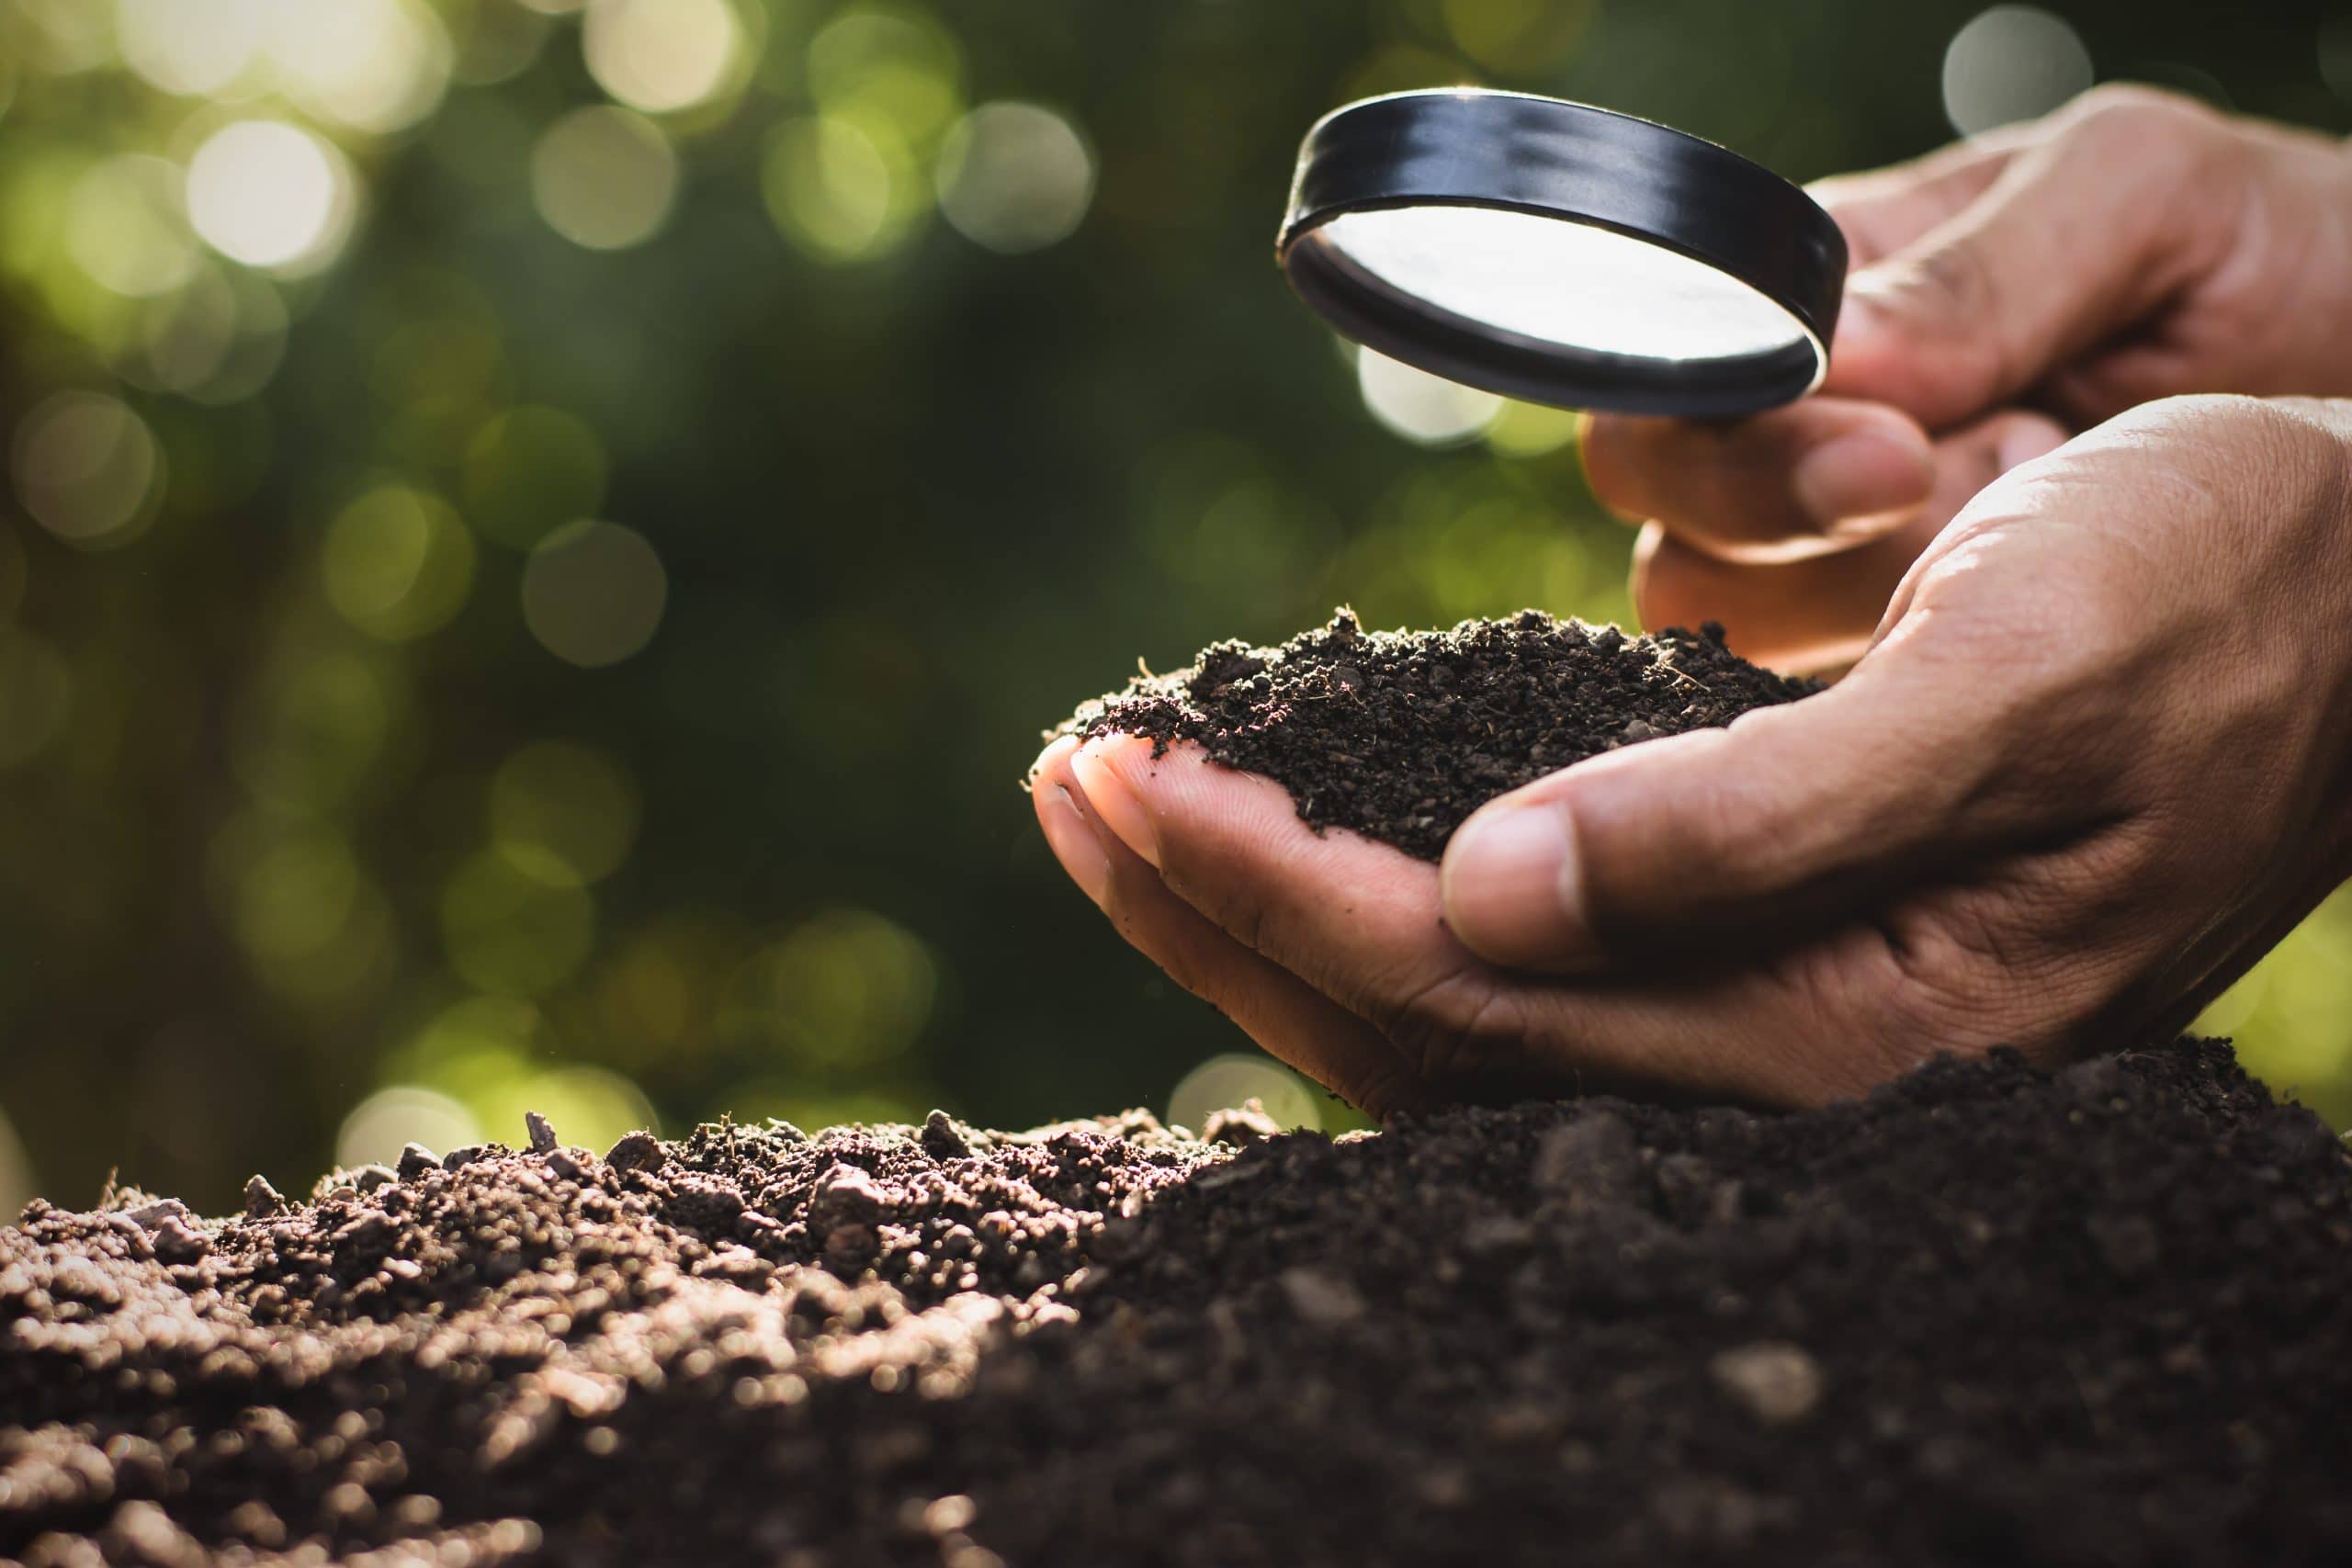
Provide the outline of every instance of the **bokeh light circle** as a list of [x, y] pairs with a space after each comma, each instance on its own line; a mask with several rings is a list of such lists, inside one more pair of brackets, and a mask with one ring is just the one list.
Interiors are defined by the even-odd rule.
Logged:
[[230, 765], [251, 798], [289, 816], [319, 816], [348, 799], [353, 793], [381, 779], [380, 768], [405, 694], [398, 664], [349, 649], [294, 646], [280, 653], [261, 682], [245, 690], [232, 713]]
[[922, 939], [876, 911], [839, 907], [820, 912], [746, 959], [729, 980], [720, 1005], [718, 1026], [722, 1039], [745, 1051], [783, 1059], [805, 1068], [865, 1067], [899, 1055], [914, 1043], [929, 1022], [939, 984], [937, 961]]
[[1083, 221], [1095, 188], [1095, 162], [1086, 141], [1068, 119], [1049, 109], [1023, 102], [996, 102], [980, 107], [956, 124], [947, 139], [938, 164], [939, 201], [944, 215], [959, 232], [985, 248], [1009, 254], [1038, 250], [1065, 239]]
[[1522, 78], [1561, 67], [1583, 39], [1598, 8], [1597, 0], [1441, 0], [1438, 7], [1449, 34], [1462, 52], [1483, 66]]
[[1499, 456], [1511, 458], [1536, 458], [1566, 447], [1577, 439], [1583, 419], [1577, 412], [1509, 400], [1483, 434], [1489, 446]]
[[116, 0], [115, 41], [124, 62], [135, 74], [163, 91], [188, 97], [222, 94], [247, 72], [259, 50], [271, 8], [267, 0]]
[[601, 880], [620, 867], [636, 840], [640, 802], [635, 780], [617, 760], [594, 748], [563, 741], [542, 741], [521, 747], [504, 761], [492, 777], [488, 804], [492, 843], [520, 870], [541, 880], [575, 886]]
[[277, 831], [254, 845], [236, 881], [231, 912], [238, 942], [245, 951], [261, 962], [300, 962], [313, 957], [332, 942], [361, 897], [362, 874], [346, 840], [334, 829], [319, 824]]
[[1258, 1100], [1268, 1116], [1282, 1127], [1314, 1129], [1320, 1127], [1319, 1091], [1272, 1059], [1262, 1055], [1237, 1053], [1214, 1056], [1188, 1072], [1171, 1092], [1166, 1122], [1172, 1126], [1182, 1126], [1197, 1135], [1210, 1111], [1241, 1108], [1249, 1100]]
[[14, 468], [19, 500], [29, 513], [53, 534], [79, 546], [103, 547], [124, 543], [144, 529], [163, 484], [165, 465], [162, 449], [144, 420], [121, 400], [102, 393], [77, 390], [59, 393], [34, 408], [20, 423], [14, 445]]
[[444, 886], [441, 909], [444, 943], [451, 966], [470, 987], [498, 997], [536, 997], [553, 989], [575, 972], [593, 946], [595, 922], [593, 898], [579, 886], [555, 883], [527, 874], [494, 850], [485, 850], [465, 862]]
[[243, 120], [222, 127], [205, 141], [189, 163], [187, 189], [188, 217], [198, 234], [222, 254], [249, 265], [288, 273], [310, 271], [332, 259], [347, 237], [356, 207], [353, 179], [339, 152], [313, 133], [278, 120]]
[[924, 205], [912, 159], [903, 141], [885, 130], [830, 115], [786, 121], [769, 136], [762, 170], [763, 197], [778, 230], [804, 252], [829, 263], [856, 261], [887, 253], [905, 238]]
[[405, 1144], [414, 1142], [436, 1154], [481, 1142], [484, 1136], [480, 1122], [467, 1107], [449, 1096], [419, 1086], [402, 1085], [384, 1089], [366, 1098], [345, 1116], [336, 1137], [336, 1164], [347, 1169], [368, 1164], [395, 1165]]
[[108, 62], [113, 43], [109, 12], [101, 0], [13, 0], [0, 10], [0, 21], [8, 47], [0, 56], [12, 62], [20, 56], [30, 67], [55, 76], [68, 76], [96, 70]]
[[276, 8], [268, 43], [283, 93], [298, 106], [319, 119], [379, 136], [404, 130], [428, 117], [440, 103], [452, 68], [453, 47], [439, 17], [421, 0], [293, 0]]
[[2340, 13], [2321, 22], [2318, 41], [2318, 59], [2320, 74], [2328, 86], [2342, 98], [2352, 102], [2352, 13]]
[[239, 331], [237, 299], [217, 266], [207, 262], [175, 292], [154, 301], [143, 317], [141, 344], [145, 385], [185, 394], [207, 385], [221, 368]]
[[504, 1087], [504, 1092], [481, 1108], [496, 1135], [512, 1142], [524, 1134], [526, 1111], [537, 1111], [547, 1117], [560, 1138], [569, 1145], [602, 1152], [630, 1131], [660, 1132], [660, 1120], [649, 1099], [635, 1083], [616, 1072], [592, 1066], [572, 1066], [528, 1074]]
[[910, 144], [930, 147], [946, 131], [963, 109], [963, 54], [954, 35], [930, 12], [914, 5], [851, 4], [841, 10], [808, 40], [804, 73], [809, 95], [824, 114], [846, 118], [868, 128], [885, 128]]
[[453, 509], [436, 496], [406, 486], [384, 485], [345, 506], [329, 526], [322, 554], [322, 573], [329, 602], [354, 626], [389, 642], [422, 637], [445, 626], [464, 604], [473, 579], [475, 554], [472, 538]]
[[667, 576], [657, 552], [638, 532], [614, 524], [582, 520], [556, 530], [535, 547], [526, 564], [521, 588], [525, 623], [544, 648], [565, 661], [589, 669], [616, 664], [641, 651], [658, 629], [667, 603]]
[[665, 135], [642, 116], [607, 106], [594, 106], [572, 111], [548, 127], [533, 147], [530, 168], [533, 202], [541, 218], [564, 237], [588, 249], [615, 250], [639, 244], [659, 231], [672, 212], [679, 184], [678, 160]]
[[1459, 445], [1476, 438], [1499, 417], [1505, 401], [1498, 396], [1454, 383], [1366, 348], [1357, 350], [1358, 388], [1367, 409], [1388, 430], [1419, 445], [1438, 446]]
[[266, 276], [206, 263], [182, 289], [150, 303], [141, 336], [147, 384], [206, 405], [242, 402], [266, 386], [282, 362], [290, 319], [275, 284]]
[[716, 96], [726, 85], [744, 41], [741, 25], [727, 0], [590, 0], [582, 28], [583, 51], [590, 73], [607, 94], [619, 102], [647, 112], [662, 113], [690, 108]]
[[2081, 38], [2063, 17], [2036, 6], [2004, 4], [1982, 12], [1957, 31], [1947, 50], [1942, 69], [1942, 96], [1950, 122], [1964, 136], [2045, 115], [2092, 85], [2093, 63]]
[[129, 154], [100, 160], [82, 175], [68, 196], [61, 235], [65, 250], [85, 275], [113, 292], [133, 298], [151, 298], [176, 289], [187, 281], [196, 267], [198, 254], [187, 229], [182, 202], [183, 176], [175, 164], [154, 156]]
[[462, 468], [463, 498], [468, 515], [485, 536], [517, 549], [529, 549], [563, 524], [593, 513], [605, 499], [608, 460], [595, 432], [579, 418], [560, 409], [527, 404], [502, 412], [485, 422], [469, 445]]

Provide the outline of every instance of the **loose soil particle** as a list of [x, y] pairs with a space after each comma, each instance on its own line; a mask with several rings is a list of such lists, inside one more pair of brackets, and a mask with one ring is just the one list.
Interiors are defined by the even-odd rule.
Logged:
[[826, 1132], [710, 1126], [679, 1141], [413, 1160], [367, 1192], [340, 1171], [292, 1203], [258, 1183], [245, 1215], [213, 1221], [134, 1190], [87, 1214], [35, 1204], [0, 1240], [0, 1558], [36, 1562], [1016, 1563], [2325, 1563], [2352, 1559], [2352, 1160], [2315, 1117], [2273, 1104], [2217, 1044], [2188, 1042], [2041, 1076], [2014, 1057], [1933, 1066], [1865, 1101], [1786, 1117], [1590, 1100], [1401, 1119], [1379, 1134], [1269, 1136], [1257, 1115], [1220, 1117], [1221, 1144], [1190, 1141], [1141, 1114], [1005, 1136], [955, 1122]]
[[1347, 828], [1433, 861], [1461, 821], [1487, 800], [1591, 756], [1638, 741], [1728, 724], [1743, 712], [1803, 697], [1818, 687], [1753, 666], [1727, 650], [1720, 626], [1635, 637], [1528, 610], [1507, 621], [1467, 621], [1444, 633], [1366, 633], [1344, 608], [1325, 626], [1271, 649], [1229, 641], [1206, 648], [1185, 671], [1133, 680], [1124, 691], [1089, 703], [1053, 734], [1124, 732], [1151, 738], [1161, 750], [1176, 740], [1198, 742], [1215, 761], [1282, 782], [1311, 825]]

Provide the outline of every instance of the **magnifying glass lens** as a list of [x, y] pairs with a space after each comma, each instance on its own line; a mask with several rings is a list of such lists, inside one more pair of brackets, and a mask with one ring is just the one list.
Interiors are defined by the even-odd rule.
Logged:
[[1307, 133], [1278, 245], [1278, 258], [1296, 292], [1340, 333], [1385, 355], [1469, 386], [1555, 406], [1690, 417], [1737, 416], [1800, 398], [1823, 383], [1843, 286], [1848, 251], [1835, 222], [1796, 186], [1721, 147], [1653, 123], [1566, 100], [1478, 89], [1445, 90], [1371, 98], [1332, 112]]
[[1309, 236], [1390, 287], [1458, 318], [1520, 336], [1598, 353], [1682, 361], [1769, 353], [1806, 343], [1803, 323], [1771, 299], [1725, 273], [1657, 244], [1589, 225], [1510, 210], [1433, 205], [1340, 214]]

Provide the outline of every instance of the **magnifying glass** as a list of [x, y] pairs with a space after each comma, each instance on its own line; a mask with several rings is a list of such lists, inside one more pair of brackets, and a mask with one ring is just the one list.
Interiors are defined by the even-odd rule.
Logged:
[[1307, 133], [1277, 253], [1294, 289], [1340, 333], [1383, 354], [1459, 383], [1550, 406], [1694, 417], [1736, 416], [1793, 400], [1824, 378], [1849, 257], [1837, 224], [1795, 185], [1724, 148], [1661, 125], [1582, 104], [1510, 92], [1452, 88], [1366, 99], [1330, 113]]

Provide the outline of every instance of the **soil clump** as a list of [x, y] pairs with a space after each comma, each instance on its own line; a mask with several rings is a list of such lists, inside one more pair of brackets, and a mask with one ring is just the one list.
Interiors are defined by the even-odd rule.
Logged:
[[1176, 740], [1198, 742], [1216, 761], [1283, 783], [1310, 825], [1346, 828], [1433, 861], [1462, 820], [1489, 799], [1587, 758], [1627, 744], [1727, 724], [1744, 712], [1807, 696], [1818, 683], [1780, 676], [1733, 655], [1718, 625], [1640, 637], [1528, 610], [1505, 621], [1469, 620], [1441, 633], [1366, 633], [1344, 608], [1327, 625], [1270, 649], [1228, 640], [1208, 648], [1184, 671], [1138, 677], [1122, 691], [1090, 702], [1052, 734], [1124, 732], [1153, 739], [1159, 751]]
[[1379, 1134], [1268, 1134], [1262, 1116], [1224, 1116], [1206, 1143], [1136, 1114], [1007, 1136], [955, 1122], [823, 1132], [714, 1125], [675, 1143], [633, 1135], [602, 1157], [534, 1124], [528, 1141], [332, 1174], [303, 1198], [255, 1182], [243, 1214], [215, 1220], [132, 1190], [85, 1213], [35, 1203], [0, 1239], [0, 1558], [34, 1564], [213, 1562], [995, 1563], [2317, 1563], [2352, 1557], [2352, 1159], [2316, 1117], [2273, 1102], [2218, 1043], [2186, 1042], [2041, 1076], [2013, 1056], [1931, 1066], [1866, 1100], [1787, 1116], [1593, 1099], [1398, 1119]]

